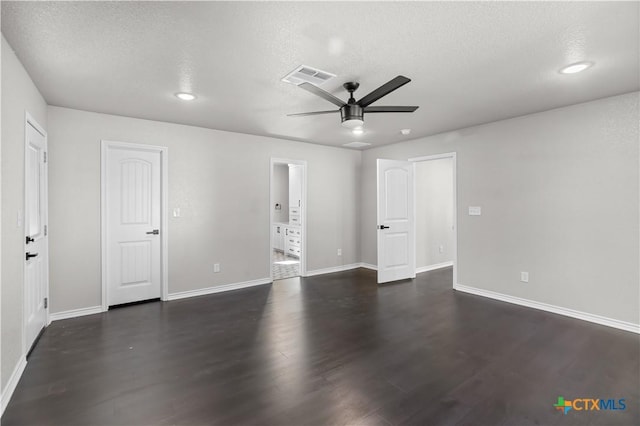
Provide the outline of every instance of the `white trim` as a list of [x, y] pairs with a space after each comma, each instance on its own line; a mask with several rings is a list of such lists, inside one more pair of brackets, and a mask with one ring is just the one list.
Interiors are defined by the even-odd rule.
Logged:
[[101, 305], [97, 306], [85, 308], [74, 309], [50, 314], [50, 320], [55, 321], [72, 318], [101, 313], [104, 311]]
[[356, 269], [362, 267], [362, 263], [352, 263], [354, 264], [349, 264], [337, 266], [308, 271], [306, 275], [308, 277], [326, 274], [334, 273], [339, 272]]
[[447, 261], [449, 262], [444, 262], [436, 264], [420, 267], [416, 268], [416, 274], [420, 274], [419, 273], [431, 271], [444, 268], [453, 266], [453, 261]]
[[43, 136], [46, 138], [47, 137], [47, 133], [44, 129], [35, 119], [28, 111], [25, 111], [25, 123], [31, 124], [34, 128], [36, 130]]
[[450, 152], [452, 153], [445, 153], [426, 156], [424, 156], [409, 158], [408, 161], [417, 162], [427, 161], [434, 160], [450, 158], [454, 157], [456, 153], [454, 152]]
[[0, 395], [0, 403], [1, 407], [0, 416], [3, 414], [10, 401], [12, 396], [23, 373], [26, 367], [27, 362], [24, 356], [22, 356], [15, 367], [5, 387], [2, 391]]
[[455, 289], [458, 277], [458, 222], [457, 199], [457, 152], [451, 152], [449, 153], [445, 153], [427, 156], [409, 158], [409, 161], [416, 162], [428, 161], [448, 158], [452, 159], [453, 174], [452, 178], [453, 182], [453, 210], [454, 214], [453, 221], [454, 232], [453, 245], [453, 286]]
[[518, 305], [540, 310], [578, 319], [634, 333], [640, 334], [640, 324], [636, 324], [571, 309], [530, 300], [482, 289], [456, 284], [453, 288], [458, 291]]
[[302, 166], [302, 212], [301, 235], [302, 233], [300, 264], [300, 276], [303, 277], [307, 276], [307, 240], [308, 242], [307, 232], [307, 160], [298, 160], [283, 158], [278, 158], [270, 157], [269, 185], [269, 255], [268, 257], [271, 283], [273, 280], [273, 247], [274, 243], [273, 238], [273, 223], [274, 219], [273, 208], [274, 196], [273, 192], [274, 168], [274, 164], [293, 164]]
[[372, 264], [361, 262], [360, 265], [361, 268], [369, 269], [370, 270], [377, 271], [377, 266]]
[[169, 294], [167, 300], [170, 301], [200, 296], [229, 291], [273, 283], [269, 277], [260, 279], [242, 282], [227, 284], [205, 288], [174, 293]]
[[108, 310], [107, 261], [107, 223], [106, 196], [107, 190], [106, 186], [107, 178], [107, 154], [109, 149], [114, 148], [142, 150], [160, 153], [161, 159], [161, 225], [162, 227], [160, 236], [161, 240], [161, 300], [166, 301], [169, 295], [168, 272], [168, 174], [168, 147], [106, 140], [101, 140], [101, 270], [101, 279], [102, 297], [101, 304], [103, 313]]

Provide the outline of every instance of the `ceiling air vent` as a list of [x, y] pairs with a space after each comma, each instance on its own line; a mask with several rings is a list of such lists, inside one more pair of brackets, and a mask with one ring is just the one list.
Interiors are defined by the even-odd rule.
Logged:
[[372, 143], [361, 142], [356, 141], [348, 143], [342, 145], [345, 147], [352, 148], [359, 148], [372, 145], [370, 144]]
[[337, 76], [331, 73], [314, 68], [304, 65], [303, 64], [281, 79], [285, 82], [297, 85], [306, 82], [319, 86]]

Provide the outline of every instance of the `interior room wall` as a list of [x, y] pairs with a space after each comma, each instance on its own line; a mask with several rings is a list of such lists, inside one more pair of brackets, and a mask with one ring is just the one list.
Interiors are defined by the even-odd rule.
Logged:
[[441, 159], [416, 162], [416, 268], [421, 268], [453, 261], [453, 240], [454, 236], [453, 227], [453, 158], [443, 158]]
[[[358, 243], [358, 206], [360, 187], [360, 152], [346, 149], [132, 118], [87, 112], [50, 106], [48, 110], [49, 122], [50, 246], [51, 313], [97, 306], [101, 303], [100, 247], [100, 139], [165, 146], [169, 147], [169, 209], [180, 207], [182, 218], [169, 217], [169, 292], [174, 293], [270, 277], [270, 212], [269, 187], [270, 161], [272, 157], [304, 160], [308, 161], [308, 219], [307, 258], [309, 271], [351, 264], [359, 262]], [[213, 263], [221, 263], [221, 273], [213, 273]], [[338, 247], [342, 249], [343, 256], [336, 256]]]
[[[274, 221], [280, 223], [288, 223], [289, 219], [289, 168], [287, 164], [274, 164], [274, 185], [273, 189], [274, 193], [274, 204], [278, 202], [282, 208], [279, 210], [274, 210]], [[275, 209], [275, 206], [271, 207]]]
[[11, 375], [23, 356], [23, 332], [22, 313], [23, 309], [24, 227], [18, 224], [18, 215], [22, 216], [24, 209], [24, 155], [25, 133], [25, 112], [28, 111], [43, 128], [47, 128], [46, 103], [6, 40], [2, 36], [1, 47], [1, 89], [2, 93], [1, 110], [2, 135], [1, 182], [2, 209], [1, 272], [2, 276], [1, 319], [1, 362], [0, 375], [1, 389], [4, 390]]
[[[458, 283], [464, 285], [636, 324], [639, 320], [639, 145], [638, 141], [639, 93], [635, 92], [557, 109], [368, 150], [363, 152], [361, 245], [364, 262], [376, 265], [376, 158], [402, 159], [457, 151]], [[482, 216], [468, 216], [468, 206], [482, 206]], [[529, 283], [520, 282], [520, 271], [529, 272]]]

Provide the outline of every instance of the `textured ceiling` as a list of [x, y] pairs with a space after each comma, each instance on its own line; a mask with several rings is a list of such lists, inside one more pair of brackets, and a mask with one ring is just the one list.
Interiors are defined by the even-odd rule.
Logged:
[[[585, 2], [427, 2], [339, 3], [275, 2], [2, 2], [2, 31], [49, 104], [80, 109], [337, 146], [359, 139], [377, 146], [640, 89], [639, 2]], [[414, 114], [370, 114], [365, 117], [366, 134], [357, 138], [340, 125], [339, 113], [300, 118], [285, 117], [287, 113], [334, 109], [333, 105], [279, 79], [303, 63], [338, 75], [323, 88], [346, 100], [341, 83], [352, 80], [360, 82], [359, 97], [401, 73], [413, 81], [373, 105], [420, 105]], [[596, 62], [594, 67], [578, 75], [560, 75], [559, 67], [582, 59]], [[188, 104], [173, 97], [178, 90], [196, 93], [199, 99]], [[401, 128], [412, 128], [410, 136], [400, 135]]]

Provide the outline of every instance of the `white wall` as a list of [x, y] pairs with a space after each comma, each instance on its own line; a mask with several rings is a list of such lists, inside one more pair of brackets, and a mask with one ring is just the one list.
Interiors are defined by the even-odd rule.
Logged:
[[[453, 158], [443, 158], [441, 159], [416, 162], [416, 267], [419, 268], [453, 261], [453, 220], [454, 216], [453, 207]], [[444, 252], [438, 251], [441, 245]]]
[[281, 210], [274, 210], [274, 214], [273, 218], [274, 222], [283, 223], [288, 223], [289, 219], [289, 168], [287, 164], [274, 164], [274, 172], [273, 176], [274, 180], [273, 190], [274, 198], [272, 209], [274, 209], [277, 202], [281, 205]]
[[[362, 162], [362, 261], [376, 265], [376, 207], [375, 158], [402, 159], [457, 151], [458, 283], [465, 285], [637, 324], [639, 320], [639, 137], [638, 133], [639, 93], [617, 96], [364, 151]], [[467, 216], [468, 206], [482, 206], [482, 216]], [[530, 272], [529, 284], [519, 282], [520, 271]]]
[[3, 36], [1, 50], [1, 73], [2, 97], [1, 104], [2, 140], [1, 179], [2, 213], [1, 267], [2, 281], [1, 316], [1, 362], [0, 375], [1, 389], [4, 390], [8, 380], [23, 355], [23, 330], [22, 315], [23, 307], [24, 227], [17, 225], [17, 214], [24, 211], [24, 155], [25, 133], [25, 111], [29, 112], [42, 127], [47, 128], [47, 118], [46, 103]]
[[[180, 207], [182, 218], [169, 217], [169, 292], [173, 293], [265, 278], [270, 276], [269, 170], [271, 157], [306, 160], [308, 164], [308, 271], [358, 262], [358, 209], [361, 154], [357, 151], [153, 121], [86, 112], [49, 106], [50, 262], [51, 313], [100, 305], [100, 139], [169, 146], [169, 208]], [[221, 263], [221, 273], [213, 274], [213, 263]], [[337, 248], [342, 248], [343, 256], [336, 256]]]

